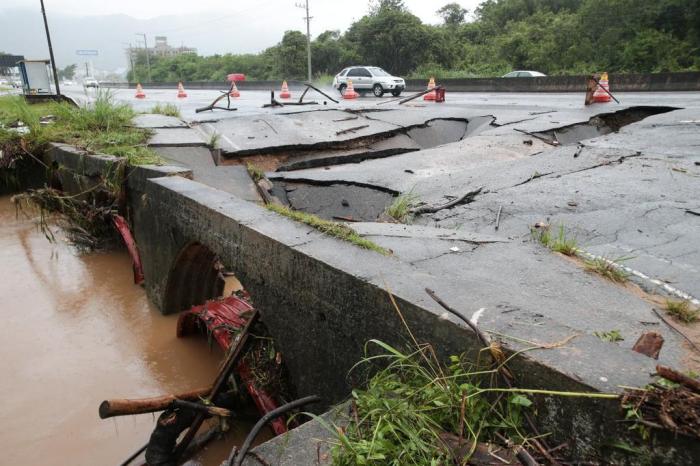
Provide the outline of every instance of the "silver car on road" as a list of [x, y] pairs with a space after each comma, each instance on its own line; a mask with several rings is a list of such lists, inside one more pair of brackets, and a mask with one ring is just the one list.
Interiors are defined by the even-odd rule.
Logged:
[[352, 66], [344, 69], [334, 77], [333, 86], [342, 94], [346, 88], [348, 79], [352, 81], [353, 86], [356, 91], [363, 93], [370, 90], [377, 97], [381, 97], [386, 92], [390, 92], [394, 97], [399, 96], [405, 88], [405, 80], [399, 77], [393, 76], [381, 68], [372, 66]]

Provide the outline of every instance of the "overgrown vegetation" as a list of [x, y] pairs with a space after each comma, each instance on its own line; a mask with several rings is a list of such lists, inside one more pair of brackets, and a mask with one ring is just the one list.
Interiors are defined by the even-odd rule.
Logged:
[[598, 274], [609, 280], [618, 283], [624, 283], [627, 281], [629, 274], [617, 263], [627, 259], [625, 258], [620, 258], [615, 260], [599, 257], [590, 259], [585, 259], [584, 264], [587, 270]]
[[[22, 156], [39, 155], [47, 142], [61, 142], [73, 145], [92, 153], [102, 153], [124, 158], [130, 165], [153, 164], [161, 163], [161, 158], [145, 145], [150, 135], [149, 131], [131, 126], [131, 119], [136, 115], [129, 105], [124, 103], [115, 103], [108, 92], [100, 92], [90, 105], [82, 107], [75, 107], [67, 103], [49, 103], [30, 106], [21, 96], [5, 96], [0, 98], [0, 142], [15, 146], [7, 152], [17, 153]], [[28, 131], [19, 133], [12, 128], [23, 125]]]
[[340, 223], [322, 219], [314, 215], [303, 212], [293, 210], [288, 207], [274, 204], [266, 204], [267, 208], [279, 214], [310, 226], [328, 235], [354, 244], [362, 248], [378, 252], [384, 255], [391, 254], [388, 250], [367, 239], [363, 238], [349, 227]]
[[700, 313], [697, 309], [693, 309], [688, 301], [680, 301], [666, 300], [666, 311], [675, 318], [685, 323], [692, 323], [698, 320]]
[[406, 354], [381, 341], [371, 339], [370, 344], [377, 346], [382, 353], [366, 356], [357, 366], [383, 367], [368, 382], [365, 388], [352, 391], [354, 417], [346, 429], [331, 429], [337, 436], [337, 443], [333, 449], [333, 464], [339, 466], [362, 465], [409, 465], [467, 464], [463, 458], [453, 458], [448, 438], [470, 442], [494, 442], [502, 444], [501, 438], [507, 438], [518, 445], [527, 444], [527, 435], [523, 430], [523, 412], [533, 403], [517, 389], [504, 389], [503, 396], [495, 396], [489, 383], [490, 376], [495, 376], [495, 372], [486, 366], [473, 363], [464, 357], [452, 356], [448, 367], [442, 366], [431, 346], [423, 345]]
[[418, 199], [418, 196], [412, 192], [402, 194], [394, 198], [393, 202], [389, 205], [385, 211], [386, 215], [401, 223], [409, 223], [412, 217], [411, 210], [415, 205]]
[[[343, 33], [337, 30], [321, 32], [312, 42], [312, 69], [316, 75], [334, 75], [345, 66], [363, 64], [380, 66], [394, 74], [424, 79], [434, 76], [438, 78], [484, 76], [498, 76], [515, 69], [531, 69], [554, 75], [599, 72], [650, 72], [700, 70], [700, 2], [691, 0], [485, 0], [473, 12], [466, 11], [458, 3], [434, 4], [444, 22], [438, 26], [425, 24], [408, 10], [402, 0], [375, 0], [366, 14], [357, 20]], [[301, 31], [286, 31], [278, 44], [258, 54], [229, 54], [208, 56], [184, 55], [165, 58], [151, 56], [152, 79], [156, 81], [203, 80], [224, 81], [227, 74], [234, 70], [247, 74], [250, 79], [306, 79], [306, 37]], [[135, 70], [129, 77], [132, 82], [146, 78], [146, 55], [142, 52], [136, 57]]]
[[165, 104], [158, 103], [146, 113], [158, 114], [180, 118], [181, 116], [179, 108], [175, 104], [169, 103], [163, 103]]
[[56, 241], [48, 221], [53, 220], [66, 234], [68, 239], [78, 248], [87, 250], [102, 249], [119, 244], [119, 236], [112, 224], [112, 217], [117, 211], [117, 199], [112, 187], [107, 183], [100, 183], [77, 195], [69, 195], [52, 188], [45, 188], [32, 190], [16, 195], [12, 199], [18, 212], [33, 213], [33, 209], [37, 209], [39, 216], [39, 227], [49, 241]]

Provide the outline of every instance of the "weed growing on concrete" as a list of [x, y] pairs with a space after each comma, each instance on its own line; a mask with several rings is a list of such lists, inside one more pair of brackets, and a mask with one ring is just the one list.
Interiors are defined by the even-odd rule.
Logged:
[[159, 103], [152, 108], [146, 113], [157, 114], [174, 117], [180, 118], [181, 116], [179, 108], [174, 104], [169, 103], [161, 104]]
[[612, 342], [616, 342], [623, 341], [624, 339], [621, 334], [619, 330], [611, 330], [606, 332], [600, 331], [602, 332], [594, 332], [594, 335], [604, 341]]
[[531, 234], [533, 238], [544, 246], [556, 252], [569, 256], [575, 256], [577, 253], [577, 242], [575, 238], [567, 237], [566, 231], [564, 225], [560, 223], [557, 235], [553, 236], [549, 225], [534, 227], [531, 230]]
[[410, 192], [397, 196], [389, 207], [385, 211], [386, 215], [402, 223], [409, 223], [412, 217], [411, 210], [416, 204], [418, 200], [418, 196], [411, 191]]
[[567, 238], [565, 230], [564, 225], [560, 225], [559, 228], [558, 235], [554, 238], [549, 241], [551, 241], [549, 246], [552, 250], [568, 256], [575, 256], [577, 252], [577, 242], [575, 238]]
[[620, 258], [616, 260], [613, 260], [601, 257], [590, 259], [585, 259], [584, 263], [587, 270], [598, 274], [616, 283], [623, 283], [627, 281], [629, 274], [617, 263], [627, 258]]
[[266, 204], [267, 208], [279, 214], [310, 226], [326, 234], [354, 244], [362, 248], [378, 252], [384, 255], [389, 255], [390, 253], [387, 249], [383, 248], [375, 243], [362, 237], [349, 227], [340, 223], [322, 219], [314, 215], [303, 212], [293, 210], [288, 207], [274, 204]]
[[216, 148], [220, 138], [220, 134], [217, 132], [213, 132], [210, 136], [208, 146], [213, 149]]
[[666, 311], [675, 318], [685, 323], [692, 323], [696, 321], [700, 315], [700, 311], [693, 309], [688, 301], [678, 301], [666, 300]]
[[247, 163], [246, 168], [252, 180], [257, 183], [259, 181], [265, 178], [265, 173], [262, 169], [251, 163]]

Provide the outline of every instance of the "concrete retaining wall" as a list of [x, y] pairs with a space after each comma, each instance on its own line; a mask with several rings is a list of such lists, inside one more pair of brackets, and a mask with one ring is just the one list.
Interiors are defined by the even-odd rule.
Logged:
[[[457, 92], [586, 92], [586, 75], [578, 76], [552, 76], [533, 78], [487, 78], [447, 79], [439, 80], [438, 83], [444, 85], [448, 91]], [[609, 75], [612, 92], [657, 92], [700, 91], [700, 72], [681, 72], [679, 73], [630, 74], [613, 74]], [[244, 81], [236, 84], [242, 90], [272, 90], [279, 91], [281, 81]], [[183, 83], [187, 89], [226, 89], [230, 85], [226, 82], [192, 81]], [[415, 92], [426, 89], [427, 79], [423, 80], [408, 79], [406, 91]], [[167, 83], [148, 83], [144, 87], [158, 89], [162, 88], [177, 89], [177, 81]], [[134, 88], [136, 83], [103, 83], [103, 87]], [[300, 83], [290, 82], [290, 88], [297, 89], [302, 87]]]
[[[364, 380], [362, 372], [347, 372], [363, 356], [366, 342], [374, 337], [402, 349], [411, 341], [386, 291], [392, 290], [404, 319], [420, 342], [430, 342], [441, 357], [465, 352], [475, 359], [480, 345], [472, 332], [443, 316], [443, 312], [423, 291], [424, 286], [439, 289], [444, 277], [420, 276], [406, 263], [335, 239], [231, 195], [188, 179], [189, 171], [174, 167], [135, 167], [127, 178], [127, 209], [143, 263], [148, 296], [164, 313], [171, 277], [183, 277], [186, 290], [204, 290], [200, 283], [207, 280], [197, 265], [178, 260], [193, 245], [217, 255], [227, 270], [233, 271], [253, 299], [284, 358], [299, 395], [320, 394], [325, 401], [314, 409], [318, 412], [348, 396], [351, 385]], [[647, 383], [655, 361], [633, 352], [620, 352], [613, 365], [597, 338], [583, 334], [563, 347], [521, 353], [509, 363], [521, 387], [571, 391], [601, 390], [600, 380], [588, 373], [587, 361], [595, 361], [595, 373], [609, 373], [617, 367], [638, 367], [640, 371], [624, 374], [626, 384], [639, 386]], [[552, 444], [573, 439], [573, 454], [581, 458], [606, 458], [613, 452], [605, 443], [610, 439], [623, 439], [633, 434], [618, 420], [622, 414], [616, 399], [537, 397], [537, 421], [542, 432], [553, 432]], [[87, 155], [64, 145], [54, 145], [46, 161], [62, 166], [66, 178], [72, 173], [91, 178], [99, 177], [115, 165], [112, 157]], [[700, 444], [662, 436], [656, 438], [655, 453], [660, 455], [660, 464], [691, 464], [700, 454]], [[467, 306], [460, 293], [447, 299]]]

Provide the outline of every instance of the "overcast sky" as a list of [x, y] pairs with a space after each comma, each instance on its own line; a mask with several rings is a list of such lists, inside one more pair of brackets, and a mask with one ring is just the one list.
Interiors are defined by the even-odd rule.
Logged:
[[[130, 0], [96, 1], [92, 0], [44, 0], [48, 14], [57, 13], [80, 16], [89, 15], [124, 14], [141, 19], [146, 19], [164, 15], [183, 15], [208, 12], [220, 12], [222, 16], [228, 16], [220, 21], [232, 26], [237, 21], [246, 22], [254, 21], [264, 28], [266, 17], [277, 23], [279, 19], [286, 18], [290, 23], [290, 28], [294, 27], [296, 22], [302, 22], [303, 10], [295, 7], [295, 3], [303, 3], [305, 0], [251, 0], [244, 2], [228, 0]], [[309, 0], [313, 30], [319, 32], [330, 29], [346, 29], [353, 21], [366, 13], [370, 0]], [[404, 0], [407, 7], [425, 22], [436, 23], [440, 20], [435, 14], [436, 10], [452, 0]], [[31, 7], [39, 4], [39, 0], [2, 0], [0, 8]], [[456, 0], [465, 8], [472, 11], [482, 0]], [[191, 24], [191, 31], [206, 29], [207, 24]]]
[[[78, 49], [99, 49], [99, 56], [91, 59], [97, 67], [108, 70], [127, 67], [125, 47], [143, 45], [137, 33], [146, 33], [151, 47], [154, 35], [165, 35], [171, 45], [184, 45], [195, 47], [202, 56], [217, 53], [255, 53], [278, 43], [286, 30], [299, 30], [305, 32], [304, 10], [294, 5], [305, 0], [249, 0], [245, 2], [229, 0], [44, 0], [52, 36], [57, 63], [62, 66], [84, 59], [76, 55]], [[47, 53], [39, 0], [0, 0], [0, 51], [24, 55], [30, 58], [45, 58]], [[371, 0], [310, 0], [312, 38], [327, 30], [346, 30], [353, 22], [367, 13]], [[441, 22], [435, 11], [452, 0], [405, 0], [406, 7], [424, 22], [435, 24]], [[482, 0], [455, 0], [471, 13]]]

